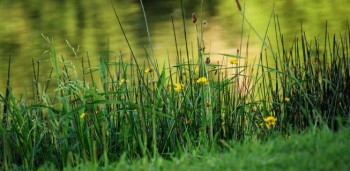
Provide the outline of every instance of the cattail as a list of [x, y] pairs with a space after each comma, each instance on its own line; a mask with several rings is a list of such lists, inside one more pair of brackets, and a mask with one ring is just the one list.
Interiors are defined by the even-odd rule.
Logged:
[[206, 64], [210, 64], [210, 57], [207, 57], [205, 62]]
[[195, 13], [192, 13], [192, 22], [195, 23], [196, 23], [197, 19], [197, 17]]

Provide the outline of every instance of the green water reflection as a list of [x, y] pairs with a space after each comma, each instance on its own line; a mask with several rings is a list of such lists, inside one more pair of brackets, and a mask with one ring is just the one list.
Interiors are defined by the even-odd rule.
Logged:
[[[0, 5], [0, 92], [4, 92], [5, 88], [7, 71], [7, 58], [12, 54], [12, 77], [11, 84], [16, 92], [31, 91], [33, 77], [32, 60], [42, 62], [43, 79], [46, 71], [50, 66], [48, 61], [49, 57], [45, 52], [48, 48], [41, 34], [54, 39], [58, 54], [68, 60], [79, 62], [88, 51], [95, 67], [100, 52], [109, 49], [114, 52], [110, 55], [115, 57], [120, 50], [125, 56], [129, 56], [129, 51], [110, 4], [109, 0], [95, 1], [71, 0], [31, 0], [21, 1], [1, 0]], [[325, 22], [329, 21], [329, 30], [337, 34], [345, 29], [349, 15], [350, 1], [346, 0], [256, 0], [240, 1], [246, 10], [246, 16], [255, 28], [259, 34], [263, 35], [265, 31], [274, 5], [280, 21], [281, 27], [287, 42], [292, 40], [296, 35], [300, 34], [300, 23], [303, 22], [303, 27], [310, 36], [323, 36], [324, 32]], [[235, 53], [240, 44], [242, 17], [238, 10], [234, 0], [204, 0], [203, 9], [203, 15], [208, 24], [205, 30], [204, 41], [208, 52]], [[180, 47], [184, 50], [183, 28], [181, 18], [180, 0], [144, 0], [144, 4], [147, 15], [155, 55], [161, 63], [167, 59], [168, 53], [171, 60], [176, 56], [172, 26], [170, 17], [174, 16], [175, 28]], [[146, 29], [139, 0], [117, 0], [115, 4], [128, 37], [138, 59], [143, 60], [145, 56], [143, 47], [149, 48]], [[196, 39], [194, 26], [191, 22], [191, 12], [201, 13], [201, 0], [183, 0], [187, 19], [187, 30], [190, 42], [195, 44]], [[254, 57], [259, 48], [259, 39], [252, 33], [250, 39], [252, 51], [251, 56]], [[244, 31], [244, 38], [246, 41], [249, 28], [245, 24]], [[68, 46], [67, 41], [75, 50], [80, 49], [76, 56]]]

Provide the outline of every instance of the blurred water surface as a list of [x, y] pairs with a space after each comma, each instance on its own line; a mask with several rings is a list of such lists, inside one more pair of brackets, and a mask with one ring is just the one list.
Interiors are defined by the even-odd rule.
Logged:
[[[23, 1], [17, 0], [1, 0], [0, 8], [0, 92], [4, 93], [7, 76], [7, 61], [11, 54], [12, 58], [11, 84], [15, 92], [30, 92], [32, 88], [33, 78], [32, 60], [40, 62], [42, 79], [47, 78], [47, 72], [50, 67], [49, 54], [45, 53], [49, 48], [42, 34], [55, 41], [58, 56], [74, 62], [78, 65], [82, 58], [89, 54], [94, 66], [98, 66], [97, 62], [101, 51], [111, 50], [110, 57], [116, 57], [120, 51], [125, 58], [129, 59], [130, 53], [118, 24], [109, 0], [94, 1], [72, 0], [27, 0]], [[259, 34], [263, 36], [266, 30], [273, 8], [278, 16], [281, 28], [287, 44], [291, 42], [296, 35], [300, 34], [301, 23], [308, 36], [323, 38], [324, 34], [326, 21], [328, 21], [329, 31], [333, 33], [339, 34], [345, 31], [348, 22], [350, 2], [349, 0], [254, 0], [240, 0], [241, 4], [244, 9], [246, 17]], [[206, 51], [221, 53], [235, 53], [240, 44], [241, 32], [243, 36], [243, 42], [247, 41], [250, 30], [250, 47], [252, 51], [249, 56], [254, 58], [259, 50], [261, 43], [258, 38], [248, 26], [244, 25], [242, 32], [242, 17], [234, 0], [205, 0], [201, 6], [201, 0], [183, 0], [185, 11], [187, 31], [190, 49], [196, 44], [196, 32], [190, 16], [194, 12], [207, 23], [205, 28], [204, 37]], [[184, 36], [180, 0], [143, 0], [146, 13], [155, 56], [161, 64], [169, 58], [171, 63], [176, 55], [171, 16], [174, 20], [176, 35], [180, 49], [184, 53]], [[150, 47], [140, 1], [136, 0], [116, 0], [114, 4], [130, 42], [135, 52], [135, 56], [142, 61], [145, 57], [145, 48], [150, 54]], [[270, 27], [269, 32], [273, 32], [274, 28]], [[72, 47], [77, 53], [73, 52]]]

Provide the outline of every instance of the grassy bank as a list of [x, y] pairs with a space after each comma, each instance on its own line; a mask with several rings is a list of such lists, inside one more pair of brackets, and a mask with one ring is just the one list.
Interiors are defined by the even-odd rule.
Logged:
[[[4, 169], [19, 168], [27, 170], [33, 170], [46, 163], [50, 163], [57, 168], [77, 167], [84, 163], [92, 163], [96, 166], [108, 166], [116, 160], [135, 161], [142, 159], [161, 161], [162, 159], [185, 158], [194, 151], [203, 151], [208, 154], [226, 149], [237, 144], [228, 142], [254, 143], [250, 146], [241, 145], [249, 152], [249, 148], [271, 148], [269, 152], [281, 155], [272, 148], [274, 142], [269, 142], [263, 146], [257, 146], [254, 142], [264, 141], [277, 134], [283, 137], [309, 129], [322, 128], [326, 127], [336, 131], [349, 124], [350, 102], [349, 48], [350, 36], [349, 27], [341, 36], [329, 35], [326, 25], [324, 39], [308, 39], [302, 29], [300, 36], [296, 37], [291, 47], [284, 47], [283, 34], [279, 27], [277, 16], [273, 12], [267, 29], [274, 29], [273, 36], [258, 36], [262, 43], [260, 56], [252, 66], [243, 61], [248, 58], [248, 54], [243, 54], [240, 48], [236, 54], [210, 53], [205, 50], [204, 33], [205, 28], [196, 15], [192, 14], [193, 26], [197, 34], [196, 47], [186, 44], [185, 50], [177, 49], [175, 53], [168, 54], [168, 58], [176, 58], [176, 64], [167, 63], [160, 65], [153, 55], [151, 39], [149, 34], [149, 48], [145, 48], [146, 61], [138, 61], [130, 45], [130, 57], [125, 57], [122, 52], [114, 52], [108, 49], [98, 56], [100, 66], [91, 66], [89, 54], [80, 54], [81, 66], [74, 65], [56, 52], [54, 40], [44, 36], [48, 48], [46, 52], [51, 62], [51, 70], [45, 76], [40, 70], [40, 62], [33, 62], [33, 95], [29, 97], [14, 97], [11, 88], [11, 62], [9, 59], [7, 90], [4, 94], [0, 94], [2, 124], [0, 126], [1, 142], [0, 166]], [[175, 46], [180, 37], [188, 43], [187, 34], [188, 29], [184, 21], [182, 36], [173, 29]], [[116, 9], [114, 14], [128, 44], [128, 39]], [[214, 63], [210, 61], [212, 55], [219, 55], [226, 63]], [[243, 25], [252, 26], [244, 16], [244, 12], [241, 8]], [[183, 20], [190, 18], [182, 9]], [[293, 158], [293, 154], [284, 158]], [[278, 45], [271, 45], [273, 40]], [[251, 160], [248, 152], [247, 161]], [[211, 160], [216, 161], [214, 155]], [[227, 155], [240, 155], [235, 153]]]
[[[336, 132], [323, 129], [323, 130], [306, 131], [301, 134], [295, 134], [291, 135], [287, 138], [279, 135], [274, 137], [267, 141], [257, 141], [249, 143], [227, 142], [231, 147], [226, 149], [225, 152], [212, 152], [212, 153], [196, 151], [186, 154], [180, 158], [174, 158], [170, 160], [166, 160], [161, 158], [152, 161], [144, 160], [129, 161], [124, 159], [116, 163], [112, 163], [103, 167], [96, 165], [96, 163], [89, 163], [81, 164], [74, 168], [66, 166], [65, 170], [145, 170], [340, 170], [347, 170], [350, 166], [349, 148], [350, 130], [347, 128]], [[43, 170], [55, 169], [49, 166], [41, 166]]]

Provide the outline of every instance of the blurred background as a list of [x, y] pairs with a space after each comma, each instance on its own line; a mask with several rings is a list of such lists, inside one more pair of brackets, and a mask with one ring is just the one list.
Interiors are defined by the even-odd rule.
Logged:
[[[31, 91], [33, 80], [32, 58], [35, 62], [40, 61], [43, 73], [48, 72], [51, 65], [48, 61], [50, 56], [46, 52], [49, 48], [42, 34], [54, 40], [58, 56], [76, 63], [77, 68], [81, 68], [79, 62], [89, 54], [93, 66], [98, 66], [98, 58], [102, 51], [111, 50], [110, 57], [117, 57], [120, 51], [127, 60], [131, 56], [109, 0], [102, 0], [96, 1], [86, 0], [0, 0], [0, 92], [5, 93], [7, 74], [7, 62], [10, 55], [12, 56], [11, 85], [14, 91], [23, 93]], [[344, 32], [348, 24], [350, 0], [343, 0], [239, 0], [248, 20], [262, 37], [265, 33], [273, 8], [278, 16], [282, 32], [287, 43], [293, 41], [294, 37], [300, 35], [301, 22], [308, 38], [317, 37], [323, 40], [326, 22], [328, 20], [328, 29], [330, 33], [340, 34]], [[250, 30], [249, 46], [250, 52], [248, 57], [253, 58], [257, 56], [262, 43], [247, 25], [242, 28], [242, 17], [234, 0], [205, 0], [201, 11], [201, 0], [183, 0], [187, 31], [190, 48], [196, 46], [196, 32], [190, 16], [195, 12], [198, 16], [200, 22], [202, 17], [206, 24], [204, 35], [206, 52], [235, 54], [240, 45], [242, 33], [244, 44], [248, 39], [248, 35]], [[176, 34], [181, 51], [185, 52], [184, 43], [185, 45], [180, 0], [144, 0], [143, 4], [146, 12], [155, 55], [161, 65], [169, 58], [174, 62], [176, 54], [171, 17], [173, 15]], [[136, 0], [117, 0], [113, 1], [136, 57], [141, 61], [146, 57], [144, 48], [149, 49], [149, 45], [145, 23], [142, 12], [140, 1]], [[274, 32], [274, 26], [270, 25], [269, 31]], [[47, 74], [42, 74], [42, 80], [47, 78]], [[73, 47], [77, 53], [72, 52]]]

